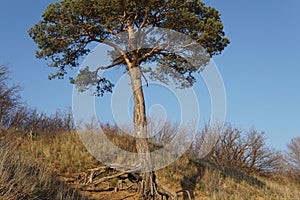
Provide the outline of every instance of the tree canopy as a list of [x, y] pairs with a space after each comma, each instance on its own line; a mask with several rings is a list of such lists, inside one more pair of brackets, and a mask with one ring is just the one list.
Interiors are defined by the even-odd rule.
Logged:
[[[80, 0], [61, 0], [63, 1], [50, 4], [43, 14], [43, 19], [38, 22], [34, 27], [29, 30], [30, 35], [38, 45], [39, 50], [36, 53], [37, 58], [48, 60], [49, 66], [56, 68], [56, 73], [50, 75], [49, 78], [63, 78], [69, 68], [77, 67], [79, 58], [90, 52], [89, 44], [94, 43], [103, 43], [113, 46], [107, 42], [113, 37], [119, 34], [130, 30], [137, 31], [147, 27], [155, 27], [173, 30], [187, 35], [203, 47], [210, 56], [220, 54], [225, 47], [229, 44], [229, 40], [225, 36], [219, 12], [214, 8], [207, 6], [202, 2], [198, 0], [171, 0], [169, 1], [161, 0]], [[182, 63], [182, 59], [178, 59], [174, 62], [175, 58], [174, 55], [167, 54], [161, 49], [156, 50], [152, 49], [140, 49], [134, 51], [139, 55], [138, 66], [143, 62], [149, 62], [159, 59], [164, 60], [169, 66], [169, 67], [182, 74], [187, 74], [186, 78], [193, 82], [194, 80], [190, 73], [198, 70], [190, 67], [186, 69], [177, 63]], [[108, 67], [112, 67], [123, 64], [128, 65], [128, 63], [123, 55]], [[133, 56], [132, 54], [126, 58]]]

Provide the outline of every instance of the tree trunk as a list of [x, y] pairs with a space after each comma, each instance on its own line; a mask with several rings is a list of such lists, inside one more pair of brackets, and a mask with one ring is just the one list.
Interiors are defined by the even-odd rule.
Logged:
[[134, 103], [134, 129], [136, 137], [136, 146], [137, 152], [139, 156], [139, 163], [142, 169], [146, 171], [141, 174], [142, 180], [139, 188], [140, 198], [144, 200], [150, 200], [158, 199], [156, 186], [155, 179], [155, 174], [152, 170], [151, 158], [150, 153], [149, 146], [147, 140], [147, 124], [145, 107], [145, 103], [142, 85], [140, 66], [136, 66], [131, 68], [130, 69], [130, 75], [133, 93]]

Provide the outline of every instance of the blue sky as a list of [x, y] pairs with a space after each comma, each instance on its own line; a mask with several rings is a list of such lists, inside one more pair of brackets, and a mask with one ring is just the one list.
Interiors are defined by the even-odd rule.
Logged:
[[[292, 137], [300, 136], [300, 33], [300, 4], [299, 0], [275, 1], [260, 1], [256, 0], [244, 1], [228, 0], [224, 1], [214, 0], [207, 0], [206, 3], [216, 8], [221, 12], [226, 34], [230, 38], [231, 43], [222, 54], [214, 58], [223, 78], [227, 94], [227, 121], [240, 128], [247, 129], [253, 126], [257, 129], [265, 131], [268, 143], [276, 148], [283, 149]], [[48, 4], [55, 1], [51, 0], [28, 0], [24, 1], [16, 0], [3, 0], [0, 4], [0, 24], [1, 30], [0, 45], [0, 64], [7, 64], [11, 72], [12, 82], [19, 84], [23, 87], [22, 96], [27, 103], [43, 111], [52, 112], [59, 108], [63, 109], [72, 105], [72, 85], [68, 84], [69, 80], [48, 81], [47, 76], [51, 71], [44, 61], [36, 59], [34, 53], [37, 47], [28, 35], [27, 30], [37, 22]]]

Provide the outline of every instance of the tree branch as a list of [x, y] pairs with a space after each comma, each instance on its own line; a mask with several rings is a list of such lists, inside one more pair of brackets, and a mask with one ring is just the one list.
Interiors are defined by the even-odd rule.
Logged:
[[148, 86], [148, 81], [145, 76], [143, 72], [141, 72], [142, 75], [146, 83], [147, 88], [149, 85]]
[[107, 66], [102, 66], [98, 67], [96, 71], [97, 73], [101, 70], [104, 70], [109, 69], [121, 64], [125, 64], [123, 59], [120, 59], [119, 61]]
[[153, 55], [154, 53], [158, 53], [163, 49], [158, 49], [158, 46], [157, 46], [153, 48], [149, 51], [149, 52], [143, 55], [142, 57], [138, 59], [137, 63], [139, 63], [139, 64], [145, 60], [149, 57]]
[[150, 9], [151, 8], [147, 7], [145, 13], [144, 19], [140, 26], [139, 25], [139, 29], [142, 29], [145, 25], [147, 22], [149, 15], [148, 17]]

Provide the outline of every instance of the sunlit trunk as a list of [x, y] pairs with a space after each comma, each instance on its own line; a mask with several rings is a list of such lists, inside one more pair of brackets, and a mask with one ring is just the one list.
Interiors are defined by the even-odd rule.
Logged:
[[145, 107], [145, 103], [142, 84], [140, 67], [137, 66], [130, 69], [130, 75], [133, 93], [134, 103], [134, 129], [136, 137], [136, 148], [139, 155], [139, 164], [142, 168], [142, 170], [146, 170], [148, 172], [143, 173], [142, 176], [143, 179], [140, 186], [139, 191], [142, 199], [156, 199], [156, 194], [157, 189], [155, 186], [155, 174], [152, 170], [151, 158], [150, 153], [149, 146], [147, 140], [147, 124]]

